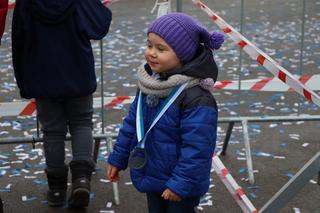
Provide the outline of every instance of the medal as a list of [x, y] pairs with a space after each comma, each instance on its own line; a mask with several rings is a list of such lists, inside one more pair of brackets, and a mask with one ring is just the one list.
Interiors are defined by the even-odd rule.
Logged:
[[145, 149], [143, 148], [135, 147], [131, 152], [129, 157], [129, 161], [128, 164], [131, 169], [142, 169], [145, 165], [147, 161], [147, 153]]
[[146, 165], [148, 156], [145, 147], [145, 141], [147, 137], [147, 136], [150, 131], [165, 112], [181, 93], [186, 86], [187, 86], [188, 82], [187, 82], [182, 85], [178, 86], [174, 88], [164, 102], [163, 106], [162, 107], [150, 126], [147, 132], [145, 134], [144, 128], [142, 110], [142, 93], [140, 89], [138, 100], [136, 115], [136, 127], [138, 143], [135, 148], [131, 151], [129, 156], [128, 165], [131, 169], [141, 169]]

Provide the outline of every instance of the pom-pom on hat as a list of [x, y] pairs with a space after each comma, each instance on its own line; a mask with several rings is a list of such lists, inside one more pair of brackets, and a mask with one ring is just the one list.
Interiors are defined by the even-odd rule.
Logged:
[[175, 52], [178, 58], [184, 63], [190, 61], [194, 56], [200, 44], [203, 43], [205, 47], [212, 49], [219, 49], [224, 41], [224, 37], [222, 33], [216, 32], [209, 33], [202, 25], [197, 22], [191, 17], [183, 13], [170, 13], [157, 18], [149, 27], [147, 33], [154, 33], [156, 34], [166, 41]]

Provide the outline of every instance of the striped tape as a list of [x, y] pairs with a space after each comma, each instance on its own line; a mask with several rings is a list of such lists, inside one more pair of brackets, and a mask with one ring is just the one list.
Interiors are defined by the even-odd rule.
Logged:
[[255, 208], [242, 189], [236, 182], [222, 162], [219, 158], [218, 155], [215, 154], [212, 159], [212, 166], [219, 177], [226, 187], [230, 193], [234, 198], [242, 210], [246, 213], [258, 213], [258, 210]]
[[[291, 88], [280, 79], [281, 78], [285, 78], [285, 76], [280, 76], [280, 78], [277, 77], [269, 78], [258, 79], [242, 80], [240, 84], [241, 87], [240, 90], [260, 91], [265, 92], [290, 92], [295, 91]], [[306, 75], [298, 77], [299, 81], [311, 89], [315, 91], [320, 89], [320, 76], [319, 74], [317, 75]], [[213, 88], [217, 89], [234, 90], [238, 90], [239, 88], [239, 81], [217, 81], [213, 87]]]
[[[33, 101], [24, 101], [14, 102], [0, 103], [0, 117], [13, 116], [21, 116], [34, 115], [36, 111], [36, 106], [35, 101], [31, 100]], [[115, 106], [121, 104], [128, 104], [133, 102], [134, 98], [134, 96], [121, 96], [117, 97], [104, 97], [104, 106], [110, 107]], [[93, 107], [96, 108], [100, 108], [101, 106], [101, 97], [97, 97], [99, 98], [94, 98]]]
[[[281, 92], [294, 91], [289, 86], [283, 83], [280, 79], [276, 78], [266, 78], [262, 79], [241, 80], [241, 90], [261, 91], [272, 92]], [[33, 115], [36, 109], [34, 101], [15, 101], [17, 102], [0, 103], [0, 116], [12, 116]], [[104, 107], [112, 107], [121, 104], [129, 104], [133, 102], [135, 96], [120, 96], [116, 97], [104, 97]], [[314, 75], [312, 76], [302, 76], [298, 78], [300, 82], [315, 90], [320, 90], [320, 75]], [[213, 87], [213, 88], [217, 89], [232, 90], [238, 90], [239, 85], [239, 81], [217, 81]], [[94, 98], [93, 108], [101, 108], [101, 97], [96, 97], [98, 98]]]
[[313, 91], [310, 88], [303, 84], [284, 68], [279, 65], [279, 64], [266, 54], [254, 45], [247, 39], [242, 35], [236, 31], [233, 27], [226, 22], [209, 8], [199, 0], [192, 0], [195, 5], [200, 8], [210, 16], [213, 21], [217, 24], [219, 28], [242, 48], [252, 59], [257, 61], [261, 65], [263, 66], [269, 71], [276, 77], [277, 77], [295, 91], [306, 98], [308, 100], [314, 103], [320, 107], [320, 97]]

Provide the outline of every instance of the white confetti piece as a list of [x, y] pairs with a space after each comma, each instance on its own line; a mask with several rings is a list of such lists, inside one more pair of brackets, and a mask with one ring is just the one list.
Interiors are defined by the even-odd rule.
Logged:
[[293, 208], [294, 212], [297, 213], [301, 213], [300, 209], [298, 208]]
[[247, 159], [244, 157], [237, 157], [237, 160], [244, 161]]
[[25, 173], [29, 173], [31, 171], [24, 169], [20, 170]]
[[112, 202], [108, 202], [106, 206], [107, 208], [111, 208], [112, 206]]
[[318, 184], [318, 182], [314, 180], [312, 180], [311, 178], [310, 183], [314, 184]]
[[100, 182], [106, 183], [110, 183], [110, 181], [105, 179], [100, 179]]
[[19, 160], [17, 161], [11, 161], [11, 164], [20, 164], [24, 162], [20, 160]]
[[38, 177], [36, 176], [26, 176], [23, 178], [28, 179], [34, 179]]
[[0, 158], [4, 159], [8, 159], [8, 156], [2, 155], [0, 155]]
[[213, 204], [212, 200], [208, 200], [208, 201], [204, 203], [200, 203], [199, 206], [212, 206]]
[[286, 159], [286, 157], [284, 156], [274, 156], [274, 159]]

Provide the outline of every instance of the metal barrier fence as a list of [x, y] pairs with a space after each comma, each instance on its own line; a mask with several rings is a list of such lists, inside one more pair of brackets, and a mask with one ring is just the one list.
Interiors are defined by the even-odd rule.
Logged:
[[[312, 177], [317, 174], [320, 174], [320, 152], [318, 152], [309, 162], [305, 164], [301, 170], [281, 189], [265, 205], [260, 211], [269, 213], [278, 212]], [[241, 122], [242, 124], [245, 143], [246, 157], [250, 183], [254, 182], [252, 163], [248, 131], [247, 125], [248, 121], [261, 122], [288, 121], [296, 121], [301, 120], [305, 121], [309, 120], [318, 121], [320, 117], [315, 115], [311, 116], [300, 116], [300, 101], [299, 103], [298, 116], [277, 116], [255, 117], [246, 117], [226, 118], [226, 120], [229, 124], [225, 141], [223, 147], [222, 153], [225, 154], [232, 129], [235, 122]], [[199, 0], [192, 0], [195, 4], [209, 15], [213, 21], [217, 21], [217, 25], [227, 34], [230, 33], [230, 36], [234, 41], [239, 42], [240, 49], [239, 74], [239, 90], [240, 90], [242, 50], [242, 48], [251, 42], [247, 40], [242, 36], [243, 16], [244, 0], [241, 0], [241, 17], [240, 21], [241, 25], [239, 34], [228, 24], [214, 13], [205, 5]], [[306, 13], [306, 0], [304, 0], [303, 3], [302, 22], [301, 33], [300, 56], [300, 76], [302, 72], [304, 41], [304, 33]], [[259, 53], [256, 58], [252, 51], [247, 50], [247, 52], [252, 58], [257, 60], [262, 65], [264, 65], [264, 59], [268, 59], [269, 63], [274, 63], [272, 59], [265, 55], [251, 44], [250, 45]], [[319, 106], [319, 97], [315, 92], [311, 91], [317, 100], [316, 104]], [[263, 56], [263, 61], [258, 60], [260, 56]], [[269, 71], [273, 72], [273, 70], [265, 66]], [[244, 41], [244, 46], [240, 43]], [[304, 93], [305, 98], [309, 99]], [[279, 78], [281, 78], [279, 72]]]
[[[228, 123], [228, 127], [221, 154], [226, 154], [228, 144], [233, 127], [235, 123], [242, 123], [243, 131], [247, 161], [248, 174], [250, 183], [254, 183], [253, 169], [248, 130], [248, 122], [272, 122], [295, 121], [320, 121], [320, 116], [310, 116], [300, 115], [300, 110], [301, 100], [299, 97], [297, 116], [279, 116], [257, 117], [245, 117], [241, 116], [237, 117], [220, 117], [218, 123]], [[303, 187], [307, 180], [320, 171], [319, 162], [320, 157], [318, 153], [298, 172], [296, 176], [289, 181], [261, 210], [263, 212], [275, 212], [281, 208], [284, 204], [290, 200], [299, 189]], [[100, 40], [101, 74], [101, 108], [102, 134], [95, 134], [94, 137], [95, 142], [94, 149], [94, 160], [97, 161], [98, 154], [101, 140], [107, 141], [108, 149], [112, 150], [112, 139], [116, 135], [106, 135], [104, 128], [105, 126], [103, 84], [103, 44]], [[9, 144], [28, 143], [34, 144], [43, 140], [39, 135], [39, 128], [37, 125], [37, 137], [32, 137], [0, 138], [0, 145]], [[303, 70], [304, 40], [306, 12], [306, 0], [303, 0], [301, 30], [299, 72], [297, 74], [301, 75]], [[243, 61], [242, 49], [240, 49], [239, 55], [238, 78], [239, 86], [238, 90], [240, 91], [241, 87], [242, 73], [242, 59]], [[241, 0], [240, 27], [240, 33], [243, 33], [244, 19], [244, 6], [245, 0]], [[117, 183], [113, 183], [114, 198], [116, 205], [120, 203]], [[183, 7], [182, 0], [177, 0], [176, 5], [177, 11], [182, 11]], [[68, 136], [66, 140], [70, 140], [70, 136]], [[241, 99], [239, 95], [239, 104]]]

